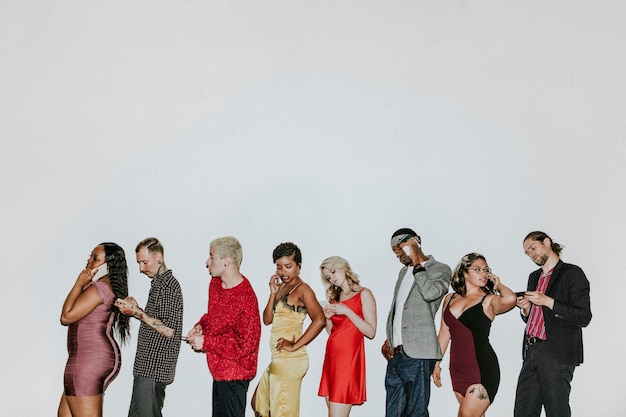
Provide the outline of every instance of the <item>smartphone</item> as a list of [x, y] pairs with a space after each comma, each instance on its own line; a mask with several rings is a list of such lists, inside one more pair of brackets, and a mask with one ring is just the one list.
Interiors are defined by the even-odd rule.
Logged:
[[96, 274], [92, 277], [92, 281], [94, 282], [99, 280], [100, 279], [104, 276], [108, 274], [108, 268], [106, 263], [103, 264], [96, 268], [97, 270]]
[[494, 292], [494, 285], [495, 285], [493, 281], [488, 279], [485, 285], [485, 287], [489, 289], [492, 292]]
[[515, 293], [517, 297], [521, 297], [525, 295], [526, 291], [520, 291], [522, 292], [517, 292]]

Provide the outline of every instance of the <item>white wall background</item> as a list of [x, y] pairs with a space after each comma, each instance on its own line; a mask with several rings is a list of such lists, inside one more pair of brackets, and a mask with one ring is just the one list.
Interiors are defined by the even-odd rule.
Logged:
[[[54, 416], [62, 388], [66, 330], [58, 321], [61, 304], [94, 245], [108, 239], [123, 245], [130, 260], [130, 292], [144, 304], [150, 283], [135, 267], [133, 249], [138, 241], [153, 234], [164, 242], [167, 262], [184, 287], [186, 330], [205, 312], [208, 277], [203, 265], [211, 238], [236, 235], [244, 245], [243, 272], [252, 280], [261, 305], [266, 304], [268, 276], [274, 271], [270, 253], [280, 241], [295, 241], [304, 251], [303, 278], [323, 297], [317, 267], [323, 258], [336, 254], [346, 257], [375, 295], [379, 306], [379, 331], [374, 341], [367, 341], [369, 402], [353, 409], [353, 416], [384, 415], [384, 362], [379, 352], [398, 264], [388, 245], [390, 234], [398, 227], [411, 227], [421, 233], [425, 250], [453, 266], [466, 252], [481, 251], [505, 283], [520, 291], [534, 266], [523, 254], [520, 241], [527, 232], [541, 228], [566, 247], [563, 258], [583, 267], [591, 282], [594, 319], [584, 332], [586, 361], [575, 373], [571, 401], [575, 416], [620, 416], [626, 366], [621, 347], [624, 331], [621, 303], [624, 214], [626, 73], [624, 7], [623, 1], [394, 1], [265, 1], [4, 1], [0, 1], [0, 234], [0, 271], [3, 299], [0, 414], [7, 416]], [[210, 415], [210, 378], [204, 357], [183, 346], [175, 383], [167, 389], [165, 416]], [[520, 344], [523, 325], [515, 311], [496, 318], [491, 339], [501, 361], [502, 384], [489, 416], [511, 416], [516, 381], [521, 362]], [[137, 323], [133, 323], [133, 342], [123, 348], [123, 370], [105, 395], [105, 416], [126, 416], [131, 390]], [[316, 396], [326, 337], [324, 333], [310, 345], [311, 367], [302, 387], [302, 417], [326, 416], [325, 402]], [[448, 378], [443, 389], [434, 389], [430, 407], [432, 416], [455, 415], [457, 406]], [[268, 328], [263, 329], [258, 373], [269, 363]]]

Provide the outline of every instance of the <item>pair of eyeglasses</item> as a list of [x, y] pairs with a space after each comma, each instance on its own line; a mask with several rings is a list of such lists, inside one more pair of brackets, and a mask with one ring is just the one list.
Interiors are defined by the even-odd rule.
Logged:
[[467, 269], [470, 270], [478, 274], [482, 272], [486, 273], [487, 274], [491, 273], [491, 268], [487, 267], [483, 268], [479, 267], [472, 267]]

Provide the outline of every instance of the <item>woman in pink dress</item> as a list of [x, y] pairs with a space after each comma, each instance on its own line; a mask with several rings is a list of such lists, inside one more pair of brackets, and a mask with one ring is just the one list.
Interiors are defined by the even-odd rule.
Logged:
[[60, 319], [62, 324], [68, 326], [68, 356], [64, 376], [64, 389], [58, 409], [58, 417], [101, 417], [103, 413], [103, 393], [110, 382], [116, 377], [121, 365], [121, 359], [119, 347], [112, 335], [115, 326], [122, 344], [129, 335], [129, 318], [121, 313], [113, 304], [116, 298], [124, 298], [128, 296], [127, 278], [127, 266], [123, 249], [114, 243], [102, 243], [93, 249], [87, 262], [85, 269], [81, 271], [63, 305]]
[[375, 336], [377, 320], [375, 300], [370, 290], [361, 286], [358, 276], [352, 271], [348, 262], [343, 258], [334, 256], [324, 260], [320, 267], [322, 276], [327, 288], [327, 297], [330, 303], [322, 308], [326, 318], [326, 329], [329, 334], [318, 395], [325, 397], [329, 412], [329, 417], [347, 417], [353, 405], [363, 404], [366, 400], [366, 379], [364, 337], [371, 339]]

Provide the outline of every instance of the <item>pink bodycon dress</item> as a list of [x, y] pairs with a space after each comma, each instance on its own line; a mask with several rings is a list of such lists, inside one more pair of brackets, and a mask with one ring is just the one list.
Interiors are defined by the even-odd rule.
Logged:
[[107, 386], [117, 375], [121, 366], [120, 348], [113, 337], [114, 305], [115, 296], [106, 283], [97, 281], [86, 286], [83, 291], [93, 284], [104, 302], [96, 307], [93, 311], [76, 323], [69, 325], [67, 343], [69, 357], [67, 361], [64, 376], [64, 387], [66, 396], [91, 396], [104, 393]]

